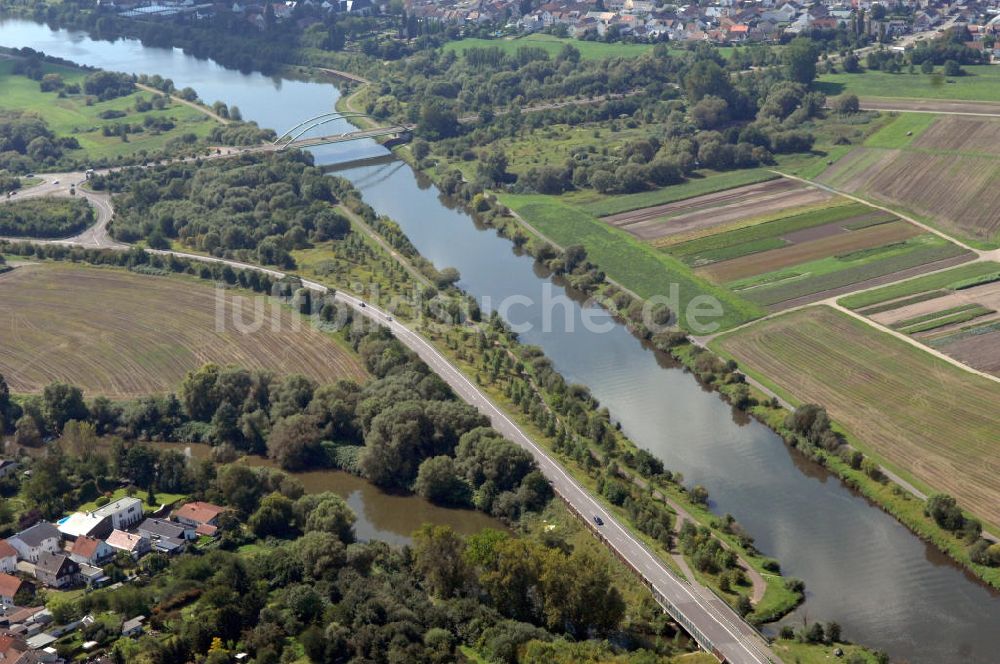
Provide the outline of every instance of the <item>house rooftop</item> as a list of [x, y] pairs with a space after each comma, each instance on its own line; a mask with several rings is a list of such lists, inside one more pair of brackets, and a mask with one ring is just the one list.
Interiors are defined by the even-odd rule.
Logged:
[[142, 502], [140, 499], [132, 497], [123, 497], [104, 506], [91, 513], [100, 517], [110, 516], [127, 509], [134, 505], [139, 505], [141, 508]]
[[45, 540], [53, 538], [61, 539], [61, 534], [59, 530], [50, 523], [45, 522], [41, 522], [15, 535], [15, 537], [31, 547], [36, 547], [42, 544]]
[[41, 553], [35, 566], [36, 570], [40, 570], [54, 575], [58, 577], [68, 563], [72, 562], [66, 554], [54, 553], [46, 551]]
[[71, 548], [71, 553], [85, 557], [90, 558], [94, 556], [102, 542], [101, 540], [85, 536], [78, 537]]
[[114, 530], [106, 541], [109, 546], [130, 552], [134, 552], [144, 538], [141, 535], [133, 534], [120, 530]]
[[183, 518], [198, 523], [206, 523], [214, 519], [220, 514], [226, 510], [222, 507], [210, 503], [198, 501], [194, 501], [186, 504], [174, 511], [173, 516], [176, 518]]
[[5, 540], [0, 540], [0, 558], [15, 557], [17, 556], [17, 551]]
[[0, 573], [0, 596], [13, 598], [21, 588], [24, 581], [16, 576], [4, 573]]
[[95, 513], [91, 513], [75, 512], [64, 520], [59, 523], [58, 530], [65, 535], [69, 537], [78, 537], [88, 535], [101, 526], [106, 517], [99, 516]]

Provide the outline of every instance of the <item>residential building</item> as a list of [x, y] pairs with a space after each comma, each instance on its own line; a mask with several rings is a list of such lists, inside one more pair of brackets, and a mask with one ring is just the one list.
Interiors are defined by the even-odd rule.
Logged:
[[105, 585], [111, 580], [104, 572], [102, 568], [85, 563], [80, 563], [80, 573], [81, 581], [89, 588], [97, 588]]
[[79, 564], [85, 564], [97, 566], [114, 556], [115, 550], [103, 540], [91, 537], [81, 536], [75, 540], [69, 550], [70, 557]]
[[124, 621], [122, 625], [122, 636], [128, 637], [132, 637], [141, 635], [143, 631], [143, 623], [145, 620], [145, 616], [141, 615], [134, 618]]
[[79, 582], [80, 569], [78, 564], [66, 554], [46, 552], [41, 553], [35, 565], [35, 579], [47, 586], [57, 588], [65, 588], [74, 585]]
[[123, 497], [104, 506], [94, 511], [93, 514], [99, 517], [110, 517], [113, 530], [127, 530], [140, 522], [143, 518], [143, 502], [135, 497]]
[[121, 530], [115, 530], [106, 540], [107, 545], [114, 549], [128, 553], [134, 558], [137, 559], [150, 551], [150, 540], [142, 535], [129, 533]]
[[173, 512], [172, 519], [178, 522], [195, 528], [197, 534], [214, 535], [219, 525], [219, 517], [227, 509], [210, 503], [198, 501], [193, 501], [182, 506]]
[[152, 549], [164, 553], [172, 554], [184, 552], [189, 539], [196, 539], [195, 528], [177, 522], [173, 522], [161, 519], [148, 518], [139, 525], [136, 532], [150, 540]]
[[15, 570], [17, 562], [18, 552], [10, 543], [5, 540], [0, 540], [0, 572], [6, 573], [10, 573]]
[[66, 539], [74, 540], [80, 537], [86, 537], [100, 539], [107, 537], [113, 529], [111, 516], [99, 516], [95, 513], [76, 512], [56, 524], [58, 529]]
[[0, 572], [0, 604], [7, 606], [14, 606], [14, 597], [23, 590], [29, 592], [33, 591], [33, 585], [29, 582], [17, 576]]
[[38, 561], [40, 555], [45, 552], [56, 553], [60, 550], [62, 536], [58, 529], [50, 523], [41, 522], [7, 539], [8, 543], [16, 550], [19, 558], [34, 563]]
[[2, 459], [0, 462], [0, 478], [5, 478], [16, 470], [20, 466], [16, 461], [9, 459]]

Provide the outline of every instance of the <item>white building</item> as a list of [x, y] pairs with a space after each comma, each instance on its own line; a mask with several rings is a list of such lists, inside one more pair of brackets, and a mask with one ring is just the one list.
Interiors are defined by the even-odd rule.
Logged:
[[91, 514], [99, 518], [110, 517], [112, 528], [118, 530], [126, 530], [141, 522], [144, 517], [143, 512], [142, 501], [133, 497], [124, 497], [96, 510]]
[[20, 559], [36, 564], [40, 555], [45, 552], [58, 553], [61, 549], [62, 536], [58, 529], [50, 523], [41, 522], [7, 539], [8, 543], [16, 550]]

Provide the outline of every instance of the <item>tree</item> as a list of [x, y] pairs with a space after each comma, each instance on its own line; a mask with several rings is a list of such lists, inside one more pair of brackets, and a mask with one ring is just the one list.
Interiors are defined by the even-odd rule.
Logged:
[[945, 60], [943, 67], [943, 72], [946, 77], [955, 77], [963, 75], [964, 73], [959, 63], [954, 60]]
[[782, 56], [786, 66], [786, 77], [792, 81], [808, 85], [816, 78], [816, 65], [818, 54], [816, 46], [811, 39], [804, 37], [797, 37], [787, 44], [782, 51]]
[[62, 462], [62, 456], [57, 453], [51, 453], [33, 463], [31, 476], [23, 485], [22, 492], [27, 501], [37, 509], [45, 518], [50, 518], [60, 515], [64, 506], [64, 500], [70, 493], [72, 486], [66, 477]]
[[846, 73], [860, 73], [861, 69], [860, 61], [857, 56], [852, 53], [843, 58], [843, 68]]
[[941, 527], [949, 531], [959, 530], [965, 524], [965, 519], [954, 497], [946, 494], [934, 494], [929, 497], [925, 504], [924, 511], [926, 515], [931, 517]]
[[860, 103], [858, 97], [852, 94], [846, 94], [835, 98], [832, 102], [832, 109], [839, 114], [846, 115], [854, 114], [860, 111]]
[[456, 113], [437, 100], [428, 100], [421, 107], [419, 119], [417, 125], [417, 131], [423, 136], [433, 141], [456, 136], [459, 132], [459, 125]]
[[344, 544], [335, 534], [322, 531], [314, 531], [306, 533], [294, 542], [294, 549], [302, 565], [303, 572], [308, 576], [317, 580], [331, 578], [346, 562], [346, 549]]
[[473, 580], [472, 571], [463, 556], [465, 545], [461, 538], [448, 526], [437, 526], [425, 523], [414, 535], [413, 553], [416, 568], [423, 578], [430, 592], [437, 597], [446, 599], [464, 594]]
[[305, 532], [325, 532], [335, 535], [345, 544], [353, 542], [355, 538], [354, 527], [356, 516], [347, 504], [340, 496], [330, 493], [324, 493], [322, 498], [308, 514], [305, 520], [304, 527]]
[[544, 609], [546, 625], [553, 630], [565, 630], [582, 638], [594, 633], [608, 634], [617, 628], [625, 613], [626, 605], [617, 588], [613, 585], [607, 565], [591, 553], [576, 549], [570, 556], [559, 554], [548, 556], [541, 579], [544, 590]]
[[419, 495], [436, 504], [455, 506], [468, 505], [471, 499], [471, 487], [460, 475], [460, 470], [454, 459], [448, 456], [442, 455], [426, 459], [421, 463], [414, 485], [414, 491]]
[[922, 61], [920, 69], [923, 74], [934, 74], [934, 62], [930, 59]]
[[269, 457], [276, 460], [281, 467], [288, 470], [300, 470], [320, 462], [322, 454], [321, 441], [321, 433], [314, 420], [302, 414], [297, 414], [277, 420], [267, 438], [267, 449]]
[[292, 531], [293, 511], [293, 504], [291, 500], [278, 493], [271, 493], [262, 500], [260, 506], [250, 517], [248, 525], [257, 537], [262, 538], [271, 536], [282, 537], [289, 535]]
[[729, 99], [732, 95], [732, 89], [728, 75], [717, 63], [711, 60], [698, 60], [690, 69], [684, 78], [686, 92], [691, 103], [695, 104], [705, 97], [710, 95], [724, 99]]
[[43, 412], [46, 422], [53, 432], [60, 433], [68, 420], [86, 420], [89, 412], [84, 402], [82, 391], [77, 387], [61, 383], [52, 383], [44, 388], [43, 395]]
[[508, 160], [506, 155], [502, 150], [496, 149], [489, 152], [484, 159], [482, 159], [477, 167], [477, 173], [491, 184], [503, 183], [507, 181], [509, 176], [507, 171], [508, 165]]
[[711, 95], [707, 95], [700, 100], [690, 111], [692, 121], [700, 129], [713, 129], [723, 124], [728, 121], [728, 103], [722, 98]]
[[155, 480], [158, 455], [156, 451], [147, 445], [136, 444], [129, 447], [119, 471], [123, 476], [128, 478], [137, 486], [144, 489], [149, 489]]

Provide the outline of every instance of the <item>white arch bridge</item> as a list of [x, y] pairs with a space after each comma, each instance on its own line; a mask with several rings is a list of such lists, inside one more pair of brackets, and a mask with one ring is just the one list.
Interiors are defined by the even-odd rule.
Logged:
[[324, 125], [341, 120], [365, 119], [381, 123], [379, 119], [365, 113], [350, 111], [336, 111], [315, 116], [297, 124], [279, 136], [272, 144], [272, 149], [279, 151], [292, 147], [298, 148], [387, 136], [394, 136], [399, 142], [408, 142], [412, 137], [413, 125], [398, 124], [355, 130], [343, 133], [315, 136], [304, 135]]

